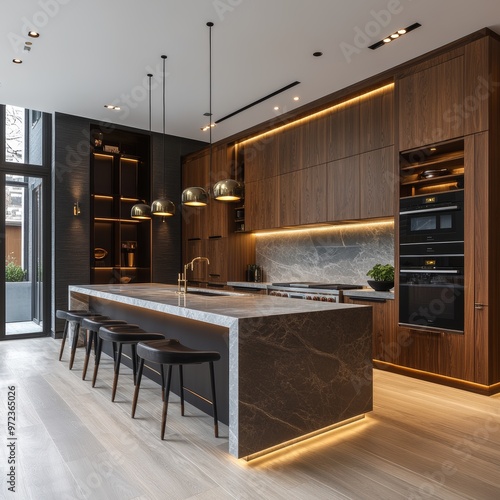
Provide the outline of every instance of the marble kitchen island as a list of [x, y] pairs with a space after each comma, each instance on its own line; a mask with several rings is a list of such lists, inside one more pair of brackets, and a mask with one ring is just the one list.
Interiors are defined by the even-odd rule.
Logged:
[[[176, 293], [177, 287], [163, 284], [111, 285], [69, 286], [69, 304], [71, 308], [89, 308], [116, 318], [132, 321], [149, 331], [156, 331], [178, 339], [194, 348], [214, 349], [221, 352], [221, 360], [216, 363], [216, 379], [220, 418], [229, 428], [229, 452], [237, 458], [247, 457], [283, 443], [362, 416], [372, 409], [371, 347], [372, 343], [372, 312], [369, 306], [329, 303], [202, 289], [207, 295], [189, 294], [183, 297]], [[174, 379], [172, 388], [175, 392], [178, 384]], [[193, 382], [209, 378], [206, 374]]]

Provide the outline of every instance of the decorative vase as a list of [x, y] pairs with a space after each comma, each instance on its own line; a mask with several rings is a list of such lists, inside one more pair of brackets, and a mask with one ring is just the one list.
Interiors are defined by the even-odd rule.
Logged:
[[376, 291], [388, 291], [394, 287], [394, 282], [392, 281], [381, 281], [370, 280], [366, 281], [370, 284], [368, 285]]

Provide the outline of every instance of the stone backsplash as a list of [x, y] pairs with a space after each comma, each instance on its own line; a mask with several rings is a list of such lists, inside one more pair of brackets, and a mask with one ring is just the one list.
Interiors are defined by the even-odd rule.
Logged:
[[256, 237], [256, 263], [263, 268], [263, 282], [311, 281], [367, 285], [366, 272], [375, 264], [394, 263], [394, 224], [390, 222], [377, 222], [368, 224], [337, 226], [260, 234]]

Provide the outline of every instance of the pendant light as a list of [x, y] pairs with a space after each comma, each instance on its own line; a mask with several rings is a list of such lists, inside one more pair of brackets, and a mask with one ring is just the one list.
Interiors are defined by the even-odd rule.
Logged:
[[[151, 210], [150, 206], [145, 203], [145, 199], [141, 203], [133, 204], [131, 211], [131, 218], [136, 219], [144, 220], [151, 219]], [[151, 84], [152, 74], [147, 74], [149, 81], [149, 130], [151, 134]], [[152, 153], [152, 147], [151, 150], [151, 165], [153, 160]]]
[[165, 88], [166, 72], [165, 67], [167, 56], [162, 54], [163, 64], [163, 197], [154, 200], [151, 206], [151, 213], [156, 216], [160, 216], [164, 217], [173, 216], [175, 213], [175, 206], [173, 202], [165, 197], [166, 189], [165, 175], [166, 167], [166, 144], [165, 133], [166, 135], [165, 126], [165, 102], [166, 98]]
[[[182, 193], [182, 204], [188, 206], [204, 207], [208, 204], [209, 195], [205, 189], [201, 187], [187, 187]], [[209, 27], [209, 121], [209, 141], [210, 145], [209, 154], [209, 160], [210, 164], [209, 168], [210, 176], [211, 178], [212, 164], [212, 108], [211, 110], [212, 102], [212, 28], [214, 24], [213, 22], [207, 22], [207, 26]]]

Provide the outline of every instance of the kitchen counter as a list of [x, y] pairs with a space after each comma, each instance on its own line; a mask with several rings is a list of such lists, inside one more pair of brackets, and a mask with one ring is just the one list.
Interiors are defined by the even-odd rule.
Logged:
[[351, 297], [353, 298], [357, 297], [369, 299], [377, 299], [394, 300], [394, 292], [378, 292], [370, 288], [364, 288], [360, 290], [345, 290], [343, 293], [345, 297]]
[[[209, 291], [210, 295], [178, 295], [176, 286], [158, 284], [69, 286], [70, 307], [89, 307], [98, 312], [137, 323], [143, 328], [174, 336], [194, 348], [215, 348], [221, 352], [221, 361], [216, 363], [216, 381], [219, 401], [228, 400], [229, 452], [238, 458], [248, 456], [282, 443], [363, 415], [372, 409], [371, 347], [372, 327], [372, 307], [300, 300], [223, 291]], [[205, 294], [208, 289], [198, 289]]]

